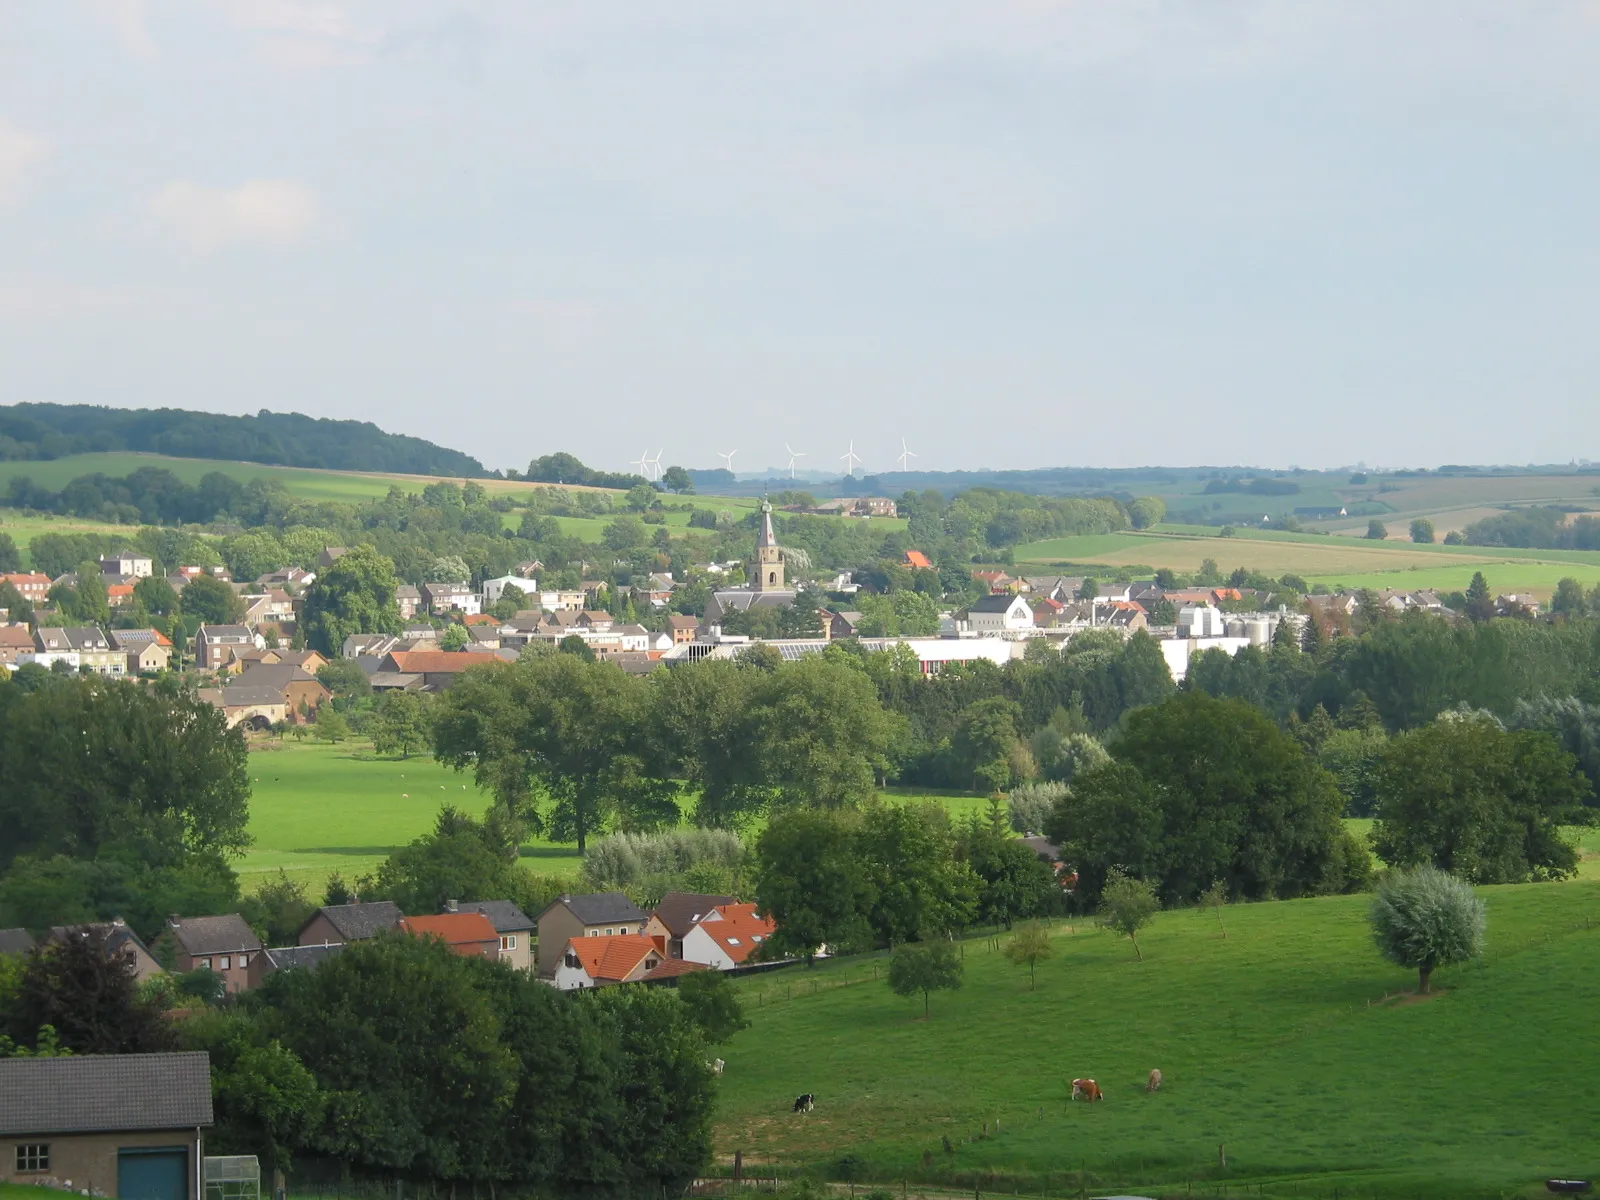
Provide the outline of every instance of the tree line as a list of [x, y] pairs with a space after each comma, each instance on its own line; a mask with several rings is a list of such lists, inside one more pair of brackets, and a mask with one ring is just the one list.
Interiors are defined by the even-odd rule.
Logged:
[[0, 460], [47, 460], [85, 453], [131, 451], [185, 458], [207, 458], [313, 468], [470, 477], [486, 475], [483, 465], [469, 456], [414, 437], [386, 433], [372, 423], [307, 417], [301, 414], [268, 412], [236, 416], [172, 409], [121, 409], [91, 406], [19, 403], [0, 410]]

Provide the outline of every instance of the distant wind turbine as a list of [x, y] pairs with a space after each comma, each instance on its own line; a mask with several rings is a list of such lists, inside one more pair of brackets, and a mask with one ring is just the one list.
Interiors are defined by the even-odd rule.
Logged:
[[648, 449], [641, 453], [640, 459], [635, 460], [631, 460], [629, 465], [633, 465], [639, 468], [638, 473], [647, 479], [649, 478], [649, 467], [650, 463]]
[[789, 455], [788, 468], [790, 471], [792, 481], [795, 477], [796, 459], [807, 456], [804, 452], [796, 452], [785, 442], [786, 451]]
[[732, 463], [734, 455], [738, 452], [737, 448], [734, 450], [726, 453], [718, 452], [716, 456], [724, 458], [727, 470], [732, 474]]
[[902, 452], [897, 461], [902, 472], [908, 470], [908, 460], [918, 456], [913, 452], [909, 451], [905, 439], [902, 437]]
[[662, 477], [661, 460], [661, 455], [664, 451], [664, 447], [662, 450], [658, 450], [654, 456], [649, 461], [649, 466], [654, 470], [654, 478], [658, 479]]
[[853, 476], [853, 469], [855, 464], [859, 464], [862, 460], [853, 450], [853, 438], [850, 442], [848, 452], [844, 455], [840, 456], [842, 460], [846, 462], [847, 468], [845, 473], [847, 477]]

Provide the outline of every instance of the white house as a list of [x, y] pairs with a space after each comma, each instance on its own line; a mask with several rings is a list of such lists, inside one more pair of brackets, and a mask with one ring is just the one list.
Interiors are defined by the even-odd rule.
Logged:
[[984, 597], [973, 604], [968, 611], [968, 628], [975, 633], [998, 633], [1033, 629], [1035, 624], [1033, 612], [1021, 595], [1006, 593], [999, 593]]
[[775, 922], [757, 914], [755, 904], [744, 903], [723, 905], [712, 909], [684, 935], [682, 957], [685, 961], [701, 963], [716, 970], [728, 970], [745, 963], [764, 941], [776, 932]]
[[525, 596], [535, 601], [539, 593], [537, 581], [514, 575], [507, 575], [483, 581], [481, 589], [482, 601], [485, 608], [499, 602], [506, 586], [513, 586], [519, 589]]
[[649, 937], [637, 934], [569, 938], [550, 982], [559, 990], [575, 990], [604, 984], [636, 981], [664, 961], [665, 955]]

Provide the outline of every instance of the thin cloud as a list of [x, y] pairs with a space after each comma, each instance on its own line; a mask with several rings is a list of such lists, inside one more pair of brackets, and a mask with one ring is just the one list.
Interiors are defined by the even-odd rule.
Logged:
[[232, 188], [210, 187], [187, 181], [176, 181], [163, 188], [151, 201], [151, 214], [174, 235], [200, 251], [238, 242], [289, 244], [301, 239], [316, 225], [320, 211], [314, 192], [300, 183], [281, 180], [255, 180]]
[[32, 167], [44, 154], [44, 143], [38, 139], [25, 134], [0, 116], [0, 202], [12, 201], [19, 194], [25, 178]]

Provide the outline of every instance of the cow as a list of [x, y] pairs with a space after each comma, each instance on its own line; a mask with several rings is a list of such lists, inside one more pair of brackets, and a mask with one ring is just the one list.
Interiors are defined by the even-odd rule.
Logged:
[[716, 1058], [711, 1061], [710, 1065], [714, 1075], [719, 1076], [723, 1074], [725, 1064], [723, 1059]]
[[815, 1101], [815, 1094], [807, 1093], [796, 1098], [794, 1102], [792, 1111], [795, 1113], [810, 1113], [813, 1109]]
[[1154, 1093], [1159, 1091], [1162, 1085], [1163, 1079], [1161, 1069], [1157, 1068], [1150, 1071], [1146, 1087], [1147, 1093]]
[[1073, 1100], [1082, 1099], [1092, 1103], [1103, 1099], [1103, 1094], [1094, 1079], [1073, 1079], [1072, 1084], [1072, 1091], [1071, 1095]]

